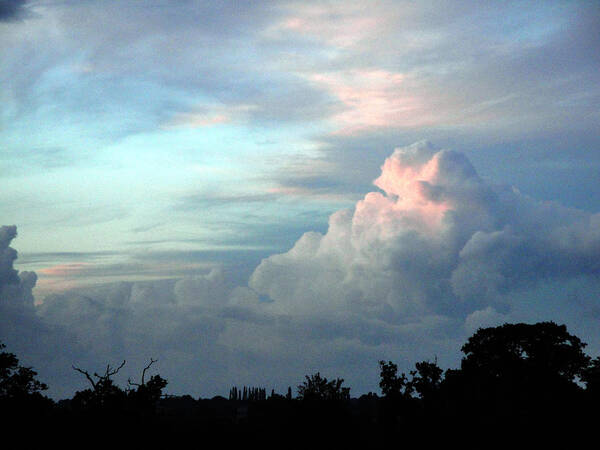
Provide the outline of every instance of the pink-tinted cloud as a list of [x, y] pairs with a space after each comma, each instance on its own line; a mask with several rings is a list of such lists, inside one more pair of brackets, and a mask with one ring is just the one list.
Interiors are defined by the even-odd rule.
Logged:
[[327, 91], [334, 97], [341, 102], [343, 109], [331, 118], [337, 127], [336, 134], [350, 135], [377, 128], [398, 127], [410, 128], [432, 123], [435, 119], [426, 111], [421, 99], [410, 92], [406, 85], [406, 76], [400, 73], [377, 69], [351, 69], [337, 72], [321, 73], [313, 73], [305, 75], [309, 80]]
[[201, 107], [196, 111], [176, 113], [162, 128], [197, 128], [210, 127], [229, 123], [241, 120], [250, 112], [256, 109], [256, 105], [241, 104], [237, 105], [205, 105]]
[[367, 227], [379, 226], [385, 235], [397, 233], [397, 229], [414, 228], [420, 231], [435, 231], [441, 225], [444, 215], [451, 207], [451, 202], [436, 195], [440, 188], [439, 167], [440, 154], [435, 155], [427, 161], [408, 164], [402, 154], [396, 153], [385, 161], [380, 177], [375, 180], [374, 184], [385, 192], [385, 196], [377, 192], [368, 193], [356, 206], [355, 221]]
[[63, 278], [48, 278], [40, 277], [36, 283], [35, 292], [36, 299], [35, 303], [38, 305], [43, 303], [43, 298], [50, 294], [61, 293], [74, 288], [81, 286], [81, 284], [74, 280], [67, 280]]
[[267, 192], [275, 196], [290, 197], [303, 197], [311, 200], [315, 200], [327, 202], [334, 202], [338, 203], [347, 202], [350, 200], [351, 196], [342, 193], [328, 192], [321, 192], [319, 189], [307, 187], [293, 186], [275, 186], [277, 187], [268, 188]]
[[65, 264], [60, 264], [53, 266], [45, 268], [39, 269], [37, 272], [45, 276], [50, 277], [64, 277], [75, 276], [83, 271], [91, 265], [88, 263], [67, 263]]
[[81, 276], [93, 266], [93, 264], [75, 262], [77, 263], [65, 263], [39, 269], [37, 272], [40, 276], [35, 289], [37, 299], [36, 303], [41, 304], [44, 297], [50, 294], [63, 292], [81, 285], [90, 284], [89, 280], [82, 280]]
[[344, 4], [334, 5], [309, 5], [305, 4], [295, 5], [293, 13], [270, 29], [270, 33], [290, 32], [307, 36], [317, 39], [329, 45], [344, 48], [353, 46], [374, 33], [382, 23], [383, 18], [370, 14], [366, 6], [358, 3], [352, 4], [345, 2]]
[[[342, 2], [323, 5], [305, 4], [293, 4], [288, 16], [267, 31], [268, 36], [272, 37], [287, 33], [319, 40], [324, 48], [323, 55], [327, 61], [335, 61], [339, 59], [344, 62], [334, 64], [343, 68], [332, 71], [318, 70], [319, 64], [307, 66], [297, 71], [299, 75], [327, 92], [341, 103], [341, 110], [334, 114], [331, 118], [336, 127], [335, 134], [351, 135], [378, 128], [397, 127], [414, 127], [429, 124], [433, 120], [424, 108], [422, 100], [414, 94], [412, 89], [407, 86], [407, 74], [385, 69], [375, 63], [368, 64], [343, 57], [365, 48], [369, 48], [372, 43], [388, 33], [397, 13], [390, 14], [376, 5], [367, 5], [362, 2]], [[409, 11], [411, 7], [407, 6], [403, 10]], [[411, 45], [409, 40], [405, 40], [407, 45]]]
[[169, 124], [170, 127], [184, 127], [193, 128], [208, 127], [231, 122], [231, 117], [225, 114], [220, 114], [200, 113], [196, 114], [192, 113], [182, 113], [175, 116]]

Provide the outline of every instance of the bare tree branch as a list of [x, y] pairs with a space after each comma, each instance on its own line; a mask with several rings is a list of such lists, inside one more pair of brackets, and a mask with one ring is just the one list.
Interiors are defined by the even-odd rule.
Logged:
[[150, 363], [143, 369], [141, 383], [143, 386], [145, 383], [145, 375], [146, 371], [150, 368], [153, 363], [157, 362], [157, 360], [152, 360], [154, 359], [150, 358]]
[[[92, 385], [93, 388], [96, 389], [96, 384], [88, 372], [77, 367], [73, 365], [72, 364], [72, 368], [77, 371], [84, 375]], [[98, 376], [95, 374], [94, 374], [94, 375]]]
[[[110, 363], [107, 367], [104, 375], [100, 375], [96, 372], [91, 376], [88, 371], [83, 370], [73, 365], [72, 364], [72, 368], [77, 371], [86, 376], [88, 380], [92, 385], [95, 391], [97, 388], [99, 382], [109, 380], [112, 376], [116, 375], [119, 371], [125, 364], [127, 360], [124, 360], [119, 367], [115, 368], [111, 368]], [[92, 376], [97, 378], [97, 382], [93, 380]]]
[[145, 374], [148, 369], [156, 362], [159, 360], [155, 360], [152, 358], [150, 358], [150, 362], [143, 370], [141, 379], [141, 383], [136, 383], [132, 382], [130, 378], [128, 380], [128, 384], [131, 386], [141, 386], [145, 385]]
[[106, 373], [105, 374], [104, 378], [108, 378], [117, 374], [124, 365], [125, 365], [126, 361], [125, 359], [121, 364], [120, 366], [115, 369], [113, 367], [112, 371], [110, 365], [107, 365]]

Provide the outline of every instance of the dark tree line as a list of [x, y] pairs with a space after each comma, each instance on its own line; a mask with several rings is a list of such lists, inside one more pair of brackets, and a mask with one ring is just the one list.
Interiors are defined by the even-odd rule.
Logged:
[[153, 430], [206, 430], [269, 435], [291, 433], [298, 428], [334, 434], [345, 428], [350, 432], [380, 435], [402, 432], [406, 435], [427, 429], [512, 429], [520, 427], [563, 427], [595, 423], [598, 418], [597, 406], [600, 399], [600, 358], [591, 359], [584, 351], [586, 344], [577, 337], [568, 333], [566, 327], [549, 321], [533, 324], [506, 324], [496, 327], [479, 329], [462, 347], [463, 356], [459, 368], [442, 370], [436, 360], [417, 362], [409, 373], [401, 373], [393, 361], [379, 361], [381, 395], [371, 393], [353, 399], [342, 378], [328, 379], [318, 372], [305, 378], [297, 387], [297, 396], [293, 398], [291, 386], [283, 396], [272, 391], [268, 396], [265, 387], [232, 387], [228, 398], [194, 399], [189, 396], [166, 396], [163, 392], [168, 382], [159, 375], [146, 374], [157, 361], [152, 358], [137, 381], [128, 380], [126, 389], [115, 384], [114, 378], [127, 362], [114, 366], [108, 365], [102, 374], [73, 366], [89, 383], [89, 388], [76, 392], [73, 398], [55, 403], [42, 394], [48, 387], [37, 379], [35, 370], [20, 365], [17, 357], [0, 346], [0, 411], [26, 411], [31, 417], [37, 414], [71, 420], [84, 426], [109, 418], [118, 419], [118, 423], [135, 423]]
[[[246, 401], [260, 401], [267, 400], [266, 389], [261, 387], [250, 387], [244, 386], [241, 390], [236, 387], [231, 388], [229, 395], [229, 400]], [[274, 392], [272, 391], [271, 395], [274, 395]]]

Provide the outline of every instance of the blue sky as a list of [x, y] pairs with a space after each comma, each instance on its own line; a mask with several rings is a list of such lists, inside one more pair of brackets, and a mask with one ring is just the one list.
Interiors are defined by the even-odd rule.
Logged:
[[[596, 2], [559, 1], [529, 2], [414, 1], [270, 2], [0, 0], [0, 215], [3, 225], [17, 225], [18, 235], [10, 245], [20, 252], [14, 268], [36, 272], [35, 303], [42, 304], [46, 296], [60, 296], [73, 289], [100, 289], [110, 283], [202, 278], [221, 270], [226, 284], [252, 290], [263, 301], [277, 301], [277, 296], [297, 297], [291, 285], [276, 287], [262, 279], [262, 259], [289, 251], [306, 231], [326, 234], [332, 213], [357, 206], [368, 192], [396, 192], [373, 184], [393, 151], [427, 139], [436, 148], [462, 153], [486, 185], [499, 190], [511, 187], [536, 202], [528, 211], [550, 204], [569, 209], [564, 227], [584, 219], [585, 236], [593, 236], [600, 199], [600, 8]], [[577, 283], [569, 274], [569, 294], [588, 298], [597, 286], [596, 280]], [[464, 314], [489, 314], [506, 314], [498, 299]], [[550, 268], [544, 280], [554, 284], [558, 276]], [[583, 263], [574, 276], [590, 277]], [[304, 293], [297, 301], [311, 303]]]

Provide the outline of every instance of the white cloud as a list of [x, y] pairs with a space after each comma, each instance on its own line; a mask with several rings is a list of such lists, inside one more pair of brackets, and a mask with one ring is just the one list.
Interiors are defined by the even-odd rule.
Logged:
[[429, 144], [421, 143], [396, 150], [383, 164], [381, 176], [373, 182], [384, 192], [370, 192], [350, 210], [336, 212], [331, 216], [327, 234], [306, 233], [289, 252], [264, 259], [250, 279], [250, 287], [274, 300], [270, 307], [273, 311], [316, 315], [355, 314], [363, 318], [391, 324], [419, 323], [428, 317], [460, 318], [472, 323], [486, 312], [487, 316], [510, 313], [512, 295], [524, 289], [529, 289], [549, 281], [566, 280], [585, 275], [596, 277], [600, 266], [600, 236], [598, 232], [599, 216], [549, 203], [538, 202], [508, 187], [492, 187], [483, 182], [464, 155], [451, 151], [437, 151]]

